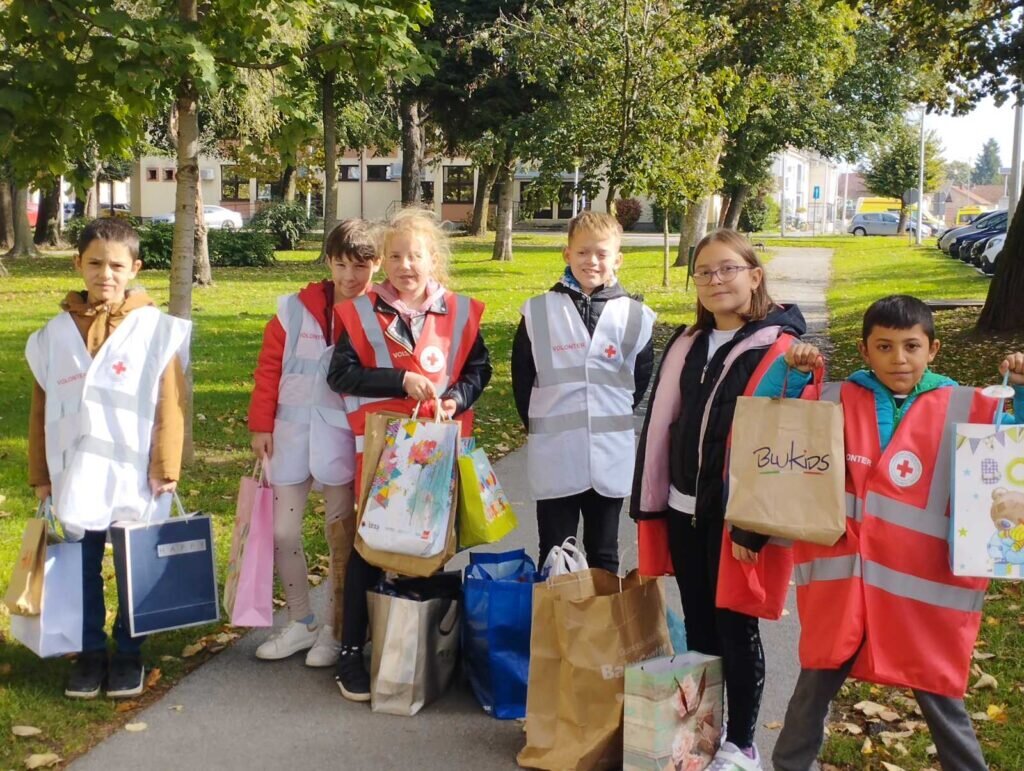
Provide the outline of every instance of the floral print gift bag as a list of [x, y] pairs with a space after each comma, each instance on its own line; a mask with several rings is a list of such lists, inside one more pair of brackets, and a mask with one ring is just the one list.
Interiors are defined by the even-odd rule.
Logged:
[[624, 728], [624, 770], [629, 771], [701, 771], [709, 766], [718, 747], [723, 724], [723, 687], [721, 658], [694, 652], [681, 655], [657, 658], [628, 667], [625, 673]]
[[454, 469], [459, 438], [459, 424], [452, 421], [437, 422], [432, 419], [389, 419], [384, 439], [384, 447], [371, 482], [358, 530], [361, 539], [369, 546], [377, 550], [423, 558], [434, 557], [445, 550], [452, 513], [455, 478]]

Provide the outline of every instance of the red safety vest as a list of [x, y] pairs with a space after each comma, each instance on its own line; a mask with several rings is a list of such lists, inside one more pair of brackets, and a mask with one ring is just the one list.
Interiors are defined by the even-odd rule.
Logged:
[[[732, 557], [732, 543], [726, 527], [723, 537], [716, 601], [718, 606], [755, 616], [773, 619], [779, 618], [786, 599], [793, 560], [790, 543], [773, 538], [761, 551], [756, 565], [750, 567]], [[672, 575], [674, 571], [668, 547], [667, 518], [638, 519], [637, 527], [639, 571], [643, 575]], [[752, 396], [771, 365], [796, 341], [790, 334], [781, 334], [770, 344], [747, 384], [743, 395]], [[674, 376], [666, 381], [666, 387], [678, 388], [678, 375], [692, 346], [693, 336], [680, 338], [675, 345], [682, 346], [682, 350], [672, 355], [682, 359], [672, 363]], [[726, 359], [720, 383], [734, 360], [741, 354], [758, 342], [749, 339], [737, 345]], [[722, 471], [727, 477], [728, 461]], [[646, 463], [656, 462], [654, 458], [646, 458]]]
[[[389, 331], [389, 326], [397, 321], [397, 316], [375, 312], [378, 294], [372, 291], [336, 307], [336, 313], [362, 365], [366, 367], [387, 367], [408, 370], [423, 375], [434, 383], [439, 395], [459, 378], [479, 331], [484, 304], [477, 300], [450, 292], [444, 293], [447, 313], [427, 313], [416, 346], [411, 350]], [[350, 425], [356, 440], [356, 486], [358, 495], [366, 417], [370, 412], [389, 411], [411, 415], [418, 402], [408, 397], [396, 398], [361, 397], [345, 394], [344, 399]], [[461, 424], [462, 437], [471, 437], [473, 428], [473, 410], [466, 410], [456, 418]], [[423, 404], [419, 414], [425, 417], [433, 417], [434, 405]]]
[[852, 676], [865, 681], [912, 688], [961, 699], [966, 688], [972, 651], [979, 629], [987, 579], [955, 577], [950, 570], [948, 539], [953, 423], [991, 423], [997, 403], [973, 388], [943, 387], [919, 395], [901, 421], [884, 453], [880, 447], [874, 392], [853, 382], [827, 384], [822, 398], [841, 402], [844, 410], [846, 465], [847, 534], [831, 547], [798, 542], [794, 545], [795, 575], [801, 630], [799, 650], [801, 666], [810, 669], [837, 669], [856, 655]]

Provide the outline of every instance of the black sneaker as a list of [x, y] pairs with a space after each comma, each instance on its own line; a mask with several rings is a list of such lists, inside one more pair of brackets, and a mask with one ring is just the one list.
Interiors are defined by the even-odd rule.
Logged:
[[65, 697], [80, 699], [92, 699], [97, 697], [106, 677], [108, 667], [106, 650], [102, 651], [93, 651], [80, 653], [73, 664], [67, 683]]
[[357, 649], [343, 648], [336, 663], [335, 680], [344, 698], [357, 702], [365, 702], [370, 700], [370, 677], [364, 663], [362, 651]]
[[111, 659], [106, 691], [107, 697], [115, 699], [137, 696], [143, 692], [144, 684], [144, 670], [141, 655], [117, 653]]

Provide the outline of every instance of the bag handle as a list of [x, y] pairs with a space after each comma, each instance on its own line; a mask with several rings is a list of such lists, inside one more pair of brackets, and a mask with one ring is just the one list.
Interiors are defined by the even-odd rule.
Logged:
[[173, 508], [171, 514], [172, 519], [175, 515], [175, 509], [179, 518], [189, 518], [193, 516], [187, 513], [176, 490], [171, 493], [163, 493], [159, 495], [152, 496], [144, 512], [143, 520], [146, 526], [151, 524], [153, 514], [157, 508], [159, 499], [164, 495], [170, 494], [172, 497], [172, 502]]
[[[677, 677], [673, 676], [673, 680], [678, 690], [681, 703], [685, 711], [685, 716], [689, 717], [695, 714], [699, 708], [703, 700], [707, 686], [707, 671], [706, 666], [702, 671], [701, 679], [698, 688], [698, 693], [695, 703], [691, 706], [688, 702], [685, 692]], [[675, 656], [671, 659], [674, 661]]]
[[[457, 611], [458, 610], [458, 599], [447, 598], [447, 606], [444, 612], [438, 621], [438, 631], [441, 636], [446, 637], [453, 633], [458, 626], [459, 615]], [[445, 620], [451, 615], [452, 619], [449, 627], [445, 630]], [[451, 613], [453, 607], [457, 612]]]
[[[994, 425], [999, 428], [1005, 411], [1005, 398], [999, 398], [997, 409], [994, 420]], [[1003, 388], [1009, 388], [1009, 370], [1003, 377], [1002, 384]]]
[[52, 503], [52, 496], [48, 496], [39, 503], [36, 514], [36, 518], [43, 519], [46, 523], [48, 535], [62, 542], [67, 541], [66, 532], [55, 516]]
[[[812, 371], [812, 385], [816, 386], [818, 390], [818, 399], [821, 400], [823, 386], [824, 372], [824, 367], [815, 367]], [[787, 364], [785, 370], [781, 393], [774, 399], [781, 400], [786, 399], [788, 381], [790, 373], [793, 368]]]
[[[442, 408], [442, 399], [438, 396], [433, 399], [434, 410], [433, 423], [451, 422], [455, 422], [454, 418], [448, 417]], [[410, 418], [414, 420], [420, 419], [419, 414], [421, 406], [427, 402], [417, 401]]]

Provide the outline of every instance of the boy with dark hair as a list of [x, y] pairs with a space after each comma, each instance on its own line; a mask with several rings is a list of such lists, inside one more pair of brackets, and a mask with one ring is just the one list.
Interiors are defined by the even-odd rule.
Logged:
[[73, 265], [84, 279], [85, 291], [68, 293], [61, 305], [62, 312], [29, 338], [25, 353], [36, 381], [32, 396], [28, 442], [29, 480], [41, 502], [52, 496], [54, 509], [69, 533], [82, 533], [83, 596], [83, 647], [72, 669], [65, 692], [71, 698], [95, 698], [106, 681], [107, 696], [114, 698], [135, 696], [143, 692], [142, 637], [132, 637], [119, 611], [112, 629], [117, 648], [108, 666], [102, 564], [108, 528], [113, 521], [139, 519], [159, 495], [175, 491], [180, 472], [184, 431], [184, 374], [188, 353], [191, 323], [162, 314], [144, 291], [127, 289], [141, 268], [138, 234], [128, 223], [115, 219], [96, 219], [82, 231]]
[[[859, 349], [868, 369], [853, 373], [846, 382], [825, 384], [821, 398], [843, 404], [848, 512], [846, 535], [831, 547], [797, 542], [794, 546], [795, 578], [801, 625], [799, 652], [802, 668], [772, 760], [779, 771], [808, 771], [820, 750], [829, 705], [848, 675], [872, 683], [913, 689], [945, 769], [981, 771], [987, 767], [963, 701], [987, 580], [954, 576], [949, 565], [948, 533], [953, 424], [992, 422], [998, 402], [928, 369], [939, 350], [930, 309], [917, 298], [899, 294], [876, 301], [865, 313]], [[1014, 403], [1018, 423], [1024, 418], [1024, 353], [1007, 356], [998, 367], [1016, 387]], [[786, 354], [784, 363], [806, 373], [823, 361], [814, 345], [796, 344]]]

